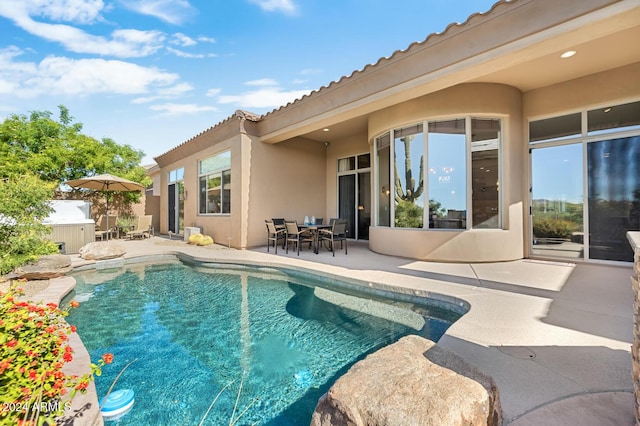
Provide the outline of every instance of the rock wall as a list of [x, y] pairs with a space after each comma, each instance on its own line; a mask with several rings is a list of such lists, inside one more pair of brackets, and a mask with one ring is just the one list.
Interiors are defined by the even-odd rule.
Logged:
[[348, 425], [352, 426], [459, 425], [502, 425], [502, 412], [498, 389], [492, 378], [454, 353], [422, 337], [411, 335], [370, 355], [353, 366], [346, 374], [341, 377], [319, 401], [312, 418], [311, 426], [327, 426]]
[[[630, 234], [629, 238], [635, 253], [634, 258], [634, 274], [631, 278], [634, 296], [634, 313], [633, 340], [631, 354], [632, 360], [632, 375], [635, 393], [635, 408], [636, 424], [640, 424], [640, 245], [634, 243], [634, 239]], [[633, 233], [636, 234], [636, 239], [640, 240], [640, 233]]]

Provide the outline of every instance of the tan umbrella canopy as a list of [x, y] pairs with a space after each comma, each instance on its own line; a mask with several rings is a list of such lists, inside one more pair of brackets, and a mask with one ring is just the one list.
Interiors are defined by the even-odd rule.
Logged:
[[[122, 191], [126, 192], [133, 191], [144, 191], [145, 187], [138, 183], [116, 176], [109, 174], [101, 174], [99, 175], [91, 176], [73, 180], [68, 180], [65, 184], [78, 189], [82, 188], [105, 192], [118, 191]], [[108, 193], [106, 199], [106, 211], [107, 225], [108, 223], [109, 212], [108, 205]], [[109, 233], [107, 233], [107, 240], [109, 237]]]

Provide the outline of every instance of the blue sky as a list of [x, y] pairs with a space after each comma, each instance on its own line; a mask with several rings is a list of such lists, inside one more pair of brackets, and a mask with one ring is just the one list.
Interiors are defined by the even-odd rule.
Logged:
[[31, 111], [50, 111], [58, 118], [58, 105], [65, 105], [77, 122], [83, 123], [84, 133], [99, 139], [106, 137], [145, 151], [145, 163], [230, 116], [237, 109], [263, 114], [364, 67], [436, 32], [442, 32], [449, 24], [464, 21], [473, 13], [489, 11], [495, 0], [405, 0], [397, 2], [376, 0], [0, 0], [0, 120], [12, 114], [27, 114]]

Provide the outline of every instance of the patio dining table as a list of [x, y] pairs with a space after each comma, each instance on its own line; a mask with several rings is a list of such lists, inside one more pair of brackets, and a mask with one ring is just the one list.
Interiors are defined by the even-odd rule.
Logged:
[[314, 248], [314, 253], [318, 255], [319, 249], [319, 229], [331, 229], [333, 225], [329, 224], [299, 224], [298, 227], [300, 230], [304, 229], [309, 230], [313, 232]]

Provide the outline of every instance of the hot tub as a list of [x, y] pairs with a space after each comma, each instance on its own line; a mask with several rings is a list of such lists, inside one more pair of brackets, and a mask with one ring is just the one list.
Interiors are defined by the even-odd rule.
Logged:
[[66, 253], [71, 254], [78, 253], [79, 249], [87, 243], [95, 241], [95, 222], [90, 216], [90, 202], [78, 200], [52, 200], [51, 204], [54, 210], [42, 223], [52, 226], [52, 231], [49, 238], [58, 244], [62, 243]]

